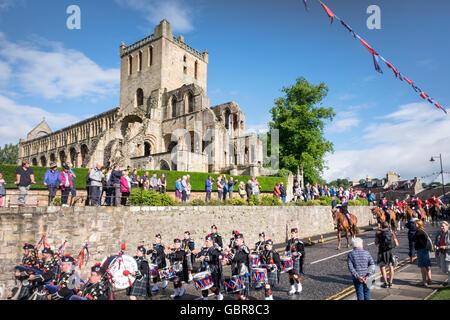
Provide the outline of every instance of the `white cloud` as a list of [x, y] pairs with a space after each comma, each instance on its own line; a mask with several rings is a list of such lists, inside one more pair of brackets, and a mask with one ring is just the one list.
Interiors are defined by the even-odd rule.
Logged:
[[20, 138], [26, 138], [26, 136], [42, 119], [44, 117], [52, 130], [55, 131], [81, 120], [72, 115], [61, 113], [52, 113], [39, 108], [16, 104], [16, 102], [0, 94], [0, 146], [9, 143], [17, 144]]
[[246, 133], [254, 133], [258, 134], [267, 132], [269, 131], [269, 127], [268, 123], [262, 123], [264, 124], [260, 124], [248, 125], [246, 128]]
[[374, 119], [374, 123], [366, 128], [361, 134], [361, 139], [368, 147], [364, 149], [338, 151], [326, 157], [327, 165], [329, 169], [324, 172], [324, 179], [330, 181], [339, 178], [348, 177], [352, 179], [358, 179], [365, 178], [367, 174], [372, 177], [384, 177], [387, 171], [395, 171], [406, 179], [423, 176], [439, 170], [436, 164], [428, 161], [432, 155], [442, 154], [443, 159], [449, 159], [444, 170], [450, 166], [450, 117], [428, 103], [412, 103], [398, 107], [396, 111], [381, 118]]
[[10, 78], [11, 70], [8, 64], [2, 61], [0, 61], [0, 83], [1, 83], [9, 79]]
[[117, 92], [120, 80], [120, 69], [103, 69], [93, 61], [77, 50], [64, 48], [61, 43], [48, 41], [41, 38], [38, 44], [34, 41], [15, 43], [7, 40], [4, 34], [0, 32], [0, 40], [3, 44], [0, 48], [0, 69], [6, 65], [11, 71], [9, 75], [22, 89], [26, 93], [43, 97], [47, 99], [68, 98], [78, 98], [76, 97], [106, 95]]
[[124, 7], [129, 7], [140, 12], [145, 17], [147, 21], [156, 26], [161, 20], [165, 19], [169, 21], [174, 31], [184, 32], [188, 32], [194, 29], [192, 21], [193, 17], [193, 12], [189, 7], [193, 3], [185, 4], [178, 0], [114, 0], [120, 5]]
[[328, 132], [337, 133], [339, 133], [347, 131], [350, 129], [359, 125], [360, 121], [357, 117], [356, 112], [352, 111], [344, 111], [346, 112], [341, 112], [337, 113], [337, 115], [335, 119], [327, 129]]

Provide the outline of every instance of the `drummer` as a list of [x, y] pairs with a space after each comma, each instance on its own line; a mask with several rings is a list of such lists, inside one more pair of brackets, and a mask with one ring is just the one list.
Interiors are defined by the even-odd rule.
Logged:
[[289, 279], [291, 286], [291, 290], [287, 293], [292, 296], [295, 293], [299, 293], [302, 291], [302, 287], [300, 275], [305, 273], [303, 271], [304, 261], [305, 255], [304, 244], [298, 237], [298, 228], [291, 228], [290, 238], [288, 242], [285, 251], [285, 255], [292, 255], [293, 261], [293, 269], [289, 270]]
[[193, 278], [192, 273], [193, 267], [194, 257], [196, 253], [195, 249], [195, 245], [194, 241], [190, 237], [190, 231], [185, 231], [184, 235], [184, 239], [182, 241], [182, 247], [184, 250], [185, 254], [185, 258], [183, 264], [183, 276], [185, 280], [185, 281], [190, 282]]
[[278, 253], [273, 249], [273, 241], [269, 238], [265, 243], [265, 249], [260, 252], [260, 257], [261, 265], [264, 265], [268, 272], [268, 276], [265, 285], [265, 300], [273, 300], [272, 289], [275, 285], [279, 283], [279, 276], [281, 268], [280, 257]]
[[217, 227], [214, 223], [211, 227], [211, 231], [210, 235], [211, 235], [214, 241], [214, 245], [222, 252], [223, 250], [223, 243], [221, 235], [217, 233]]
[[136, 278], [132, 286], [127, 289], [126, 294], [130, 300], [137, 300], [136, 296], [144, 297], [151, 296], [151, 293], [149, 279], [149, 265], [147, 260], [145, 257], [146, 250], [143, 245], [137, 247], [135, 259], [138, 267], [137, 271], [130, 273]]
[[[196, 260], [201, 263], [200, 272], [211, 272], [212, 280], [214, 284], [210, 289], [216, 296], [218, 300], [223, 300], [223, 296], [220, 292], [220, 285], [222, 281], [222, 264], [220, 258], [221, 254], [217, 247], [214, 246], [214, 238], [210, 235], [205, 236], [205, 245], [202, 249], [196, 256]], [[203, 300], [208, 300], [208, 289], [206, 290], [202, 290], [202, 294]]]
[[183, 276], [183, 263], [185, 255], [185, 251], [180, 248], [181, 244], [181, 240], [177, 238], [174, 241], [173, 248], [165, 251], [166, 254], [170, 262], [170, 264], [173, 268], [176, 275], [171, 279], [169, 279], [173, 282], [174, 290], [174, 294], [170, 295], [171, 298], [179, 297], [183, 296], [185, 291], [182, 286]]
[[[259, 241], [255, 243], [255, 247], [252, 252], [253, 253], [259, 255], [262, 250], [264, 250], [265, 240], [265, 234], [266, 233], [262, 232], [260, 233], [259, 234]], [[260, 289], [262, 286], [262, 284], [258, 282], [255, 287], [255, 289]], [[252, 265], [251, 267], [253, 267]]]
[[77, 294], [72, 296], [69, 300], [108, 300], [109, 298], [107, 294], [107, 287], [103, 281], [103, 277], [105, 273], [104, 267], [103, 269], [99, 263], [94, 265], [91, 269], [91, 271], [88, 282], [79, 290], [78, 290]]
[[244, 244], [244, 237], [242, 233], [237, 233], [235, 241], [235, 253], [230, 256], [226, 259], [227, 263], [231, 264], [231, 270], [232, 276], [239, 276], [245, 288], [236, 293], [235, 294], [235, 300], [249, 300], [250, 287], [249, 272], [250, 274], [249, 257], [250, 251], [248, 247]]
[[[149, 255], [151, 254], [151, 261], [152, 263], [157, 265], [159, 270], [163, 269], [166, 267], [166, 263], [165, 248], [161, 243], [161, 236], [162, 235], [158, 234], [155, 236], [154, 243], [151, 249], [147, 251], [148, 256]], [[153, 279], [154, 287], [153, 285], [152, 291], [158, 291], [158, 286], [157, 282], [161, 280], [161, 279], [158, 272], [158, 275], [154, 278]], [[167, 281], [164, 279], [162, 282], [162, 287], [164, 290], [167, 286]]]

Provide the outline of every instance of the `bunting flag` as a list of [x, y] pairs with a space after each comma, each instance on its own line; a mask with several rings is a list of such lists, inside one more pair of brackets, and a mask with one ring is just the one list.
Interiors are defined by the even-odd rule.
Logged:
[[346, 24], [343, 20], [340, 20], [341, 24], [351, 32], [355, 38], [357, 37], [356, 34], [350, 26]]
[[322, 6], [326, 12], [329, 17], [331, 18], [331, 23], [333, 23], [334, 16], [335, 16], [333, 12], [322, 2], [320, 2]]
[[[342, 26], [344, 26], [355, 38], [359, 39], [366, 49], [372, 54], [374, 66], [376, 71], [380, 73], [383, 73], [378, 60], [380, 58], [386, 63], [387, 67], [391, 69], [394, 73], [396, 78], [407, 83], [412, 86], [413, 89], [420, 94], [422, 98], [433, 104], [438, 108], [442, 110], [447, 114], [447, 110], [440, 105], [427, 95], [412, 81], [399, 72], [394, 66], [375, 51], [368, 43], [357, 34], [354, 31], [351, 27], [340, 18], [336, 15], [320, 0], [315, 0], [318, 1], [323, 8], [327, 14], [330, 19], [332, 24], [335, 18], [341, 22]], [[306, 10], [308, 11], [307, 1], [303, 0], [304, 5]]]
[[86, 259], [86, 263], [88, 262], [89, 258], [89, 253], [87, 243], [86, 243], [81, 250], [80, 254], [78, 256], [75, 260], [74, 264], [79, 266], [80, 271]]
[[378, 59], [378, 55], [373, 54], [372, 57], [373, 55], [373, 59], [375, 70], [380, 73], [384, 73], [383, 72], [380, 66], [379, 65]]
[[357, 34], [357, 37], [362, 43], [369, 52], [375, 55], [378, 55], [378, 53], [370, 47], [366, 41], [359, 36]]

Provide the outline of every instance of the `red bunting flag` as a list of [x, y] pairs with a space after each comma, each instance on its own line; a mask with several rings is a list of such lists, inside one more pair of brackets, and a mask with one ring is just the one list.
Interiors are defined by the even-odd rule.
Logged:
[[322, 2], [320, 2], [322, 6], [326, 12], [327, 14], [331, 19], [331, 23], [333, 23], [334, 15], [334, 13]]
[[429, 96], [423, 92], [421, 92], [420, 95], [423, 99], [425, 99]]
[[435, 103], [435, 106], [442, 110], [447, 114], [447, 112], [439, 103]]
[[403, 79], [408, 83], [411, 85], [413, 84], [413, 82], [404, 76], [403, 75]]
[[397, 78], [399, 73], [394, 67], [394, 66], [387, 61], [385, 60], [387, 66], [392, 69], [396, 76]]
[[357, 36], [358, 38], [369, 52], [370, 52], [374, 55], [378, 55], [378, 53], [370, 47], [368, 43], [363, 39], [359, 36]]

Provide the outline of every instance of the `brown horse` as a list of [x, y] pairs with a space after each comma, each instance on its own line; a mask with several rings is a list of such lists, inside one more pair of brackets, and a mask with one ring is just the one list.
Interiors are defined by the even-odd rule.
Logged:
[[338, 251], [341, 247], [341, 231], [345, 231], [347, 243], [347, 247], [349, 248], [350, 247], [349, 240], [349, 232], [351, 235], [353, 239], [358, 233], [359, 235], [359, 230], [357, 226], [357, 218], [355, 215], [351, 214], [350, 215], [352, 222], [351, 226], [349, 226], [349, 223], [346, 217], [340, 211], [336, 209], [332, 209], [332, 216], [335, 223], [337, 227], [338, 235]]
[[[373, 207], [371, 210], [374, 216], [377, 220], [378, 225], [378, 229], [381, 229], [381, 223], [385, 222], [386, 220], [384, 213], [384, 212], [381, 208], [377, 207]], [[397, 226], [396, 219], [396, 214], [392, 210], [388, 210], [391, 220], [391, 231], [392, 229], [394, 233], [395, 231]]]
[[[406, 215], [408, 221], [409, 221], [415, 212], [417, 215], [417, 212], [412, 209], [409, 205], [404, 205], [404, 211]], [[421, 220], [425, 223], [427, 219], [427, 215], [425, 210], [421, 208], [420, 209], [420, 220]]]

